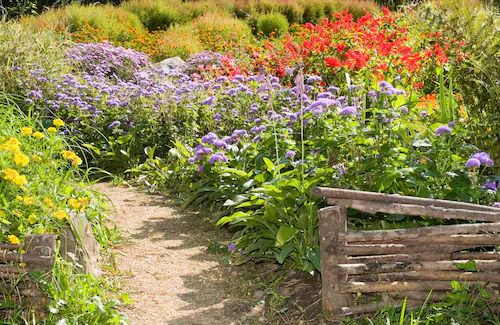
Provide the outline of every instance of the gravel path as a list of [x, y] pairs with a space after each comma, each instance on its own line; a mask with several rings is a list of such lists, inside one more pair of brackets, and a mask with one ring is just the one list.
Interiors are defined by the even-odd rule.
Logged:
[[241, 321], [245, 318], [252, 318], [261, 312], [250, 306], [249, 302], [235, 297], [234, 285], [230, 285], [227, 277], [235, 273], [230, 266], [221, 263], [221, 255], [210, 253], [206, 250], [209, 239], [214, 237], [213, 227], [202, 226], [198, 216], [191, 213], [185, 214], [170, 207], [167, 200], [160, 196], [144, 194], [133, 189], [99, 184], [98, 189], [109, 197], [114, 204], [116, 211], [114, 215], [115, 222], [120, 228], [126, 240], [124, 244], [114, 249], [116, 263], [122, 278], [122, 286], [134, 302], [122, 311], [127, 314], [132, 325], [149, 325], [158, 324], [181, 325], [195, 324], [212, 325], [253, 324]]

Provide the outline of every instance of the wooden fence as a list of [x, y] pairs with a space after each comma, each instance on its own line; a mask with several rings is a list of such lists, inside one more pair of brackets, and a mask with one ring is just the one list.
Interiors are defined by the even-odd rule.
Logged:
[[[452, 280], [460, 280], [488, 287], [493, 294], [498, 294], [498, 283], [500, 283], [500, 256], [495, 247], [500, 244], [500, 209], [492, 207], [449, 201], [330, 188], [315, 187], [310, 192], [314, 195], [326, 198], [331, 206], [319, 210], [319, 222], [323, 300], [323, 310], [340, 315], [347, 315], [372, 312], [384, 306], [400, 304], [403, 298], [407, 298], [408, 305], [422, 305], [432, 288], [431, 300], [442, 300], [450, 290]], [[347, 207], [369, 213], [383, 213], [430, 217], [440, 219], [457, 219], [484, 222], [463, 224], [389, 230], [347, 231]], [[354, 306], [352, 297], [357, 293], [379, 293], [382, 297], [382, 302]], [[464, 264], [471, 260], [475, 261], [476, 270], [462, 271], [457, 265]]]
[[[54, 264], [56, 249], [56, 235], [46, 234], [26, 237], [23, 245], [0, 244], [0, 303], [28, 306], [42, 316], [46, 311], [45, 306], [48, 302], [48, 298], [44, 292], [39, 288], [39, 283], [32, 278], [30, 274], [34, 271], [39, 271], [43, 274], [51, 271]], [[9, 312], [10, 308], [5, 308], [5, 312]]]

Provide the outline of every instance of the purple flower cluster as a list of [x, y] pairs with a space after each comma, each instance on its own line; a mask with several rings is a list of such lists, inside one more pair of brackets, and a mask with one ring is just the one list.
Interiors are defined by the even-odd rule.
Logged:
[[440, 136], [444, 134], [447, 135], [451, 134], [451, 128], [449, 126], [443, 125], [441, 126], [440, 126], [436, 129], [435, 134], [436, 136]]
[[480, 167], [482, 163], [488, 166], [491, 167], [495, 164], [494, 163], [489, 154], [485, 152], [480, 152], [472, 155], [470, 159], [465, 163], [466, 167], [471, 168]]
[[66, 52], [73, 65], [82, 69], [86, 72], [93, 75], [98, 75], [110, 77], [117, 77], [122, 71], [127, 71], [131, 74], [137, 72], [148, 65], [148, 56], [143, 53], [121, 47], [117, 47], [106, 41], [98, 43], [78, 43], [74, 45]]

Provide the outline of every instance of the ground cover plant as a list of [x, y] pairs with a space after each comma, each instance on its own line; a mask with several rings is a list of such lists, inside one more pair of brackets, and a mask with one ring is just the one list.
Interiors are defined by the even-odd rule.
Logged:
[[[134, 177], [136, 183], [183, 197], [184, 206], [211, 212], [215, 223], [235, 234], [228, 246], [234, 263], [271, 261], [312, 273], [320, 272], [317, 212], [325, 203], [308, 192], [312, 186], [325, 186], [444, 199], [499, 206], [494, 146], [474, 140], [479, 129], [490, 126], [481, 124], [496, 113], [479, 108], [493, 92], [473, 91], [470, 82], [483, 83], [471, 77], [474, 55], [468, 45], [470, 37], [430, 24], [414, 24], [428, 12], [422, 6], [397, 13], [386, 10], [354, 16], [347, 10], [324, 17], [327, 6], [314, 2], [300, 10], [299, 6], [283, 10], [254, 9], [260, 16], [241, 21], [225, 13], [201, 9], [192, 15], [193, 20], [178, 26], [156, 1], [134, 1], [119, 7], [87, 7], [74, 5], [20, 22], [2, 22], [0, 56], [7, 64], [0, 68], [2, 89], [14, 93], [21, 110], [33, 118], [31, 124], [13, 114], [12, 128], [2, 141], [4, 193], [9, 194], [10, 227], [3, 240], [21, 241], [24, 235], [39, 231], [56, 231], [65, 224], [64, 213], [81, 208], [91, 197], [85, 189], [56, 188], [50, 201], [59, 204], [55, 212], [48, 206], [26, 203], [23, 188], [37, 172], [35, 160], [45, 161], [40, 151], [57, 162], [47, 170], [77, 180], [78, 166], [96, 167]], [[350, 227], [360, 229], [387, 229], [399, 227], [424, 227], [438, 222], [399, 215], [368, 215], [349, 211]], [[59, 26], [61, 12], [102, 10], [94, 19]], [[115, 238], [103, 225], [100, 212], [86, 207], [104, 248]], [[41, 39], [40, 51], [19, 51], [14, 42], [16, 33]], [[170, 72], [153, 63], [175, 53], [186, 58], [186, 66]], [[124, 10], [140, 13], [141, 4], [164, 15], [153, 22]], [[119, 35], [110, 31], [106, 12], [118, 13]], [[453, 24], [459, 24], [447, 7], [429, 5], [433, 13], [442, 10]], [[306, 25], [288, 25], [289, 15], [302, 16]], [[109, 307], [105, 316], [119, 323], [121, 317]], [[382, 322], [395, 315], [393, 309], [379, 315]], [[79, 150], [61, 149], [65, 138]], [[33, 30], [33, 26], [41, 26], [48, 21], [50, 29]], [[426, 310], [438, 321], [437, 308]], [[15, 220], [20, 206], [25, 217]], [[92, 307], [89, 320], [96, 316]]]

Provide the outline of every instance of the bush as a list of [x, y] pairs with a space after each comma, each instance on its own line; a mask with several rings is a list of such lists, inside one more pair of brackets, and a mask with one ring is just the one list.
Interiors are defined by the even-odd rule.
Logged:
[[71, 33], [81, 30], [87, 26], [97, 30], [105, 32], [111, 38], [117, 38], [126, 33], [129, 27], [135, 28], [141, 30], [144, 28], [140, 20], [136, 15], [121, 8], [114, 7], [110, 5], [105, 5], [85, 6], [77, 4], [72, 4], [63, 8], [55, 9], [50, 9], [38, 17], [27, 20], [35, 24], [36, 26], [49, 28], [56, 31], [63, 31]]
[[163, 58], [177, 56], [183, 58], [187, 58], [192, 54], [200, 51], [203, 49], [202, 45], [197, 36], [194, 32], [192, 23], [187, 25], [177, 25], [172, 27], [167, 30], [162, 39], [162, 43], [160, 47], [160, 51], [165, 54]]
[[204, 50], [206, 50], [222, 52], [233, 51], [237, 48], [241, 48], [247, 44], [252, 37], [252, 32], [250, 27], [244, 22], [226, 14], [218, 13], [207, 13], [193, 21], [194, 32], [197, 36]]
[[290, 25], [294, 23], [300, 23], [303, 21], [304, 9], [299, 5], [294, 3], [290, 4], [288, 3], [284, 3], [286, 4], [280, 4], [279, 8], [279, 12], [284, 15], [287, 19]]
[[182, 23], [191, 18], [183, 15], [177, 7], [173, 5], [172, 1], [167, 2], [159, 0], [130, 0], [122, 3], [121, 7], [137, 15], [140, 19], [143, 25], [151, 31], [156, 30], [165, 30], [169, 27], [177, 23]]
[[278, 37], [283, 35], [288, 32], [289, 24], [286, 17], [284, 15], [277, 13], [273, 13], [271, 14], [266, 14], [259, 17], [257, 23], [257, 31], [269, 37], [269, 36], [274, 35]]
[[18, 94], [22, 92], [26, 86], [30, 84], [36, 76], [32, 75], [38, 71], [42, 71], [50, 77], [54, 77], [69, 71], [69, 64], [64, 52], [64, 50], [68, 43], [62, 36], [57, 34], [50, 30], [43, 29], [37, 30], [31, 26], [12, 21], [8, 22], [0, 21], [0, 61], [3, 62], [0, 66], [0, 91], [12, 94]]
[[304, 7], [303, 22], [306, 23], [308, 22], [317, 24], [321, 22], [321, 19], [325, 17], [325, 7], [323, 3], [317, 2], [307, 2]]

